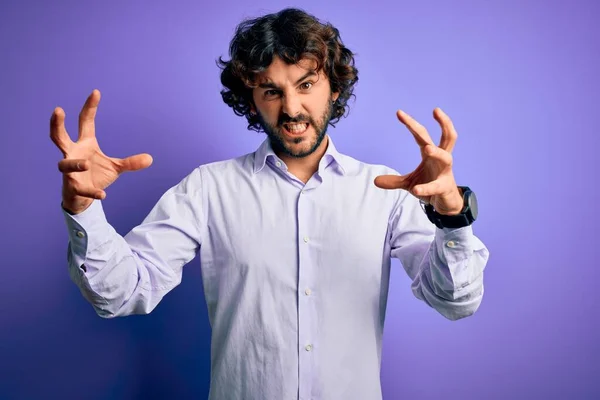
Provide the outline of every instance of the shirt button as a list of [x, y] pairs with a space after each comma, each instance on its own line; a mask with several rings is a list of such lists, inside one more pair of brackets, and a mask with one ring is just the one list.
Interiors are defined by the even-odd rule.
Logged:
[[311, 290], [312, 289], [308, 288], [305, 290], [305, 293], [308, 297], [311, 293]]
[[303, 239], [305, 243], [308, 243], [309, 239], [306, 235]]
[[450, 248], [454, 248], [456, 244], [454, 241], [448, 241], [446, 244], [446, 246]]
[[276, 164], [277, 167], [281, 167], [282, 166], [281, 162], [277, 161]]
[[307, 191], [303, 190], [302, 189], [301, 194], [305, 194], [305, 192]]
[[312, 350], [312, 346], [313, 345], [309, 344], [305, 346], [305, 350], [309, 352]]
[[85, 237], [85, 233], [82, 231], [77, 231], [77, 233], [76, 233], [79, 238], [83, 238]]

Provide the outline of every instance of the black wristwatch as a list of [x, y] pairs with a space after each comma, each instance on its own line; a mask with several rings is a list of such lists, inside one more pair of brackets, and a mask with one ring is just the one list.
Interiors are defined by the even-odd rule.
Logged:
[[434, 209], [432, 205], [421, 202], [424, 207], [424, 210], [429, 220], [439, 228], [459, 228], [471, 225], [476, 220], [478, 213], [478, 208], [476, 195], [469, 187], [463, 186], [457, 186], [462, 191], [464, 206], [460, 214], [454, 215], [445, 215], [437, 213]]

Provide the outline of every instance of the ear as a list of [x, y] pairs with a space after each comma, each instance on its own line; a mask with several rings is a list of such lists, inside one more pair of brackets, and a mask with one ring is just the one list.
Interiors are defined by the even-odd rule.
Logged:
[[332, 96], [333, 102], [337, 101], [338, 98], [340, 93], [339, 92], [336, 92], [332, 93]]

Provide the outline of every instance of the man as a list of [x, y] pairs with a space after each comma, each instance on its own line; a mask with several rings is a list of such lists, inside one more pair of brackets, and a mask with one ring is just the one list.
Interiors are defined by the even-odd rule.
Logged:
[[344, 46], [336, 29], [299, 10], [288, 9], [240, 24], [230, 45], [230, 61], [220, 60], [223, 101], [248, 119], [249, 129], [264, 130], [268, 137], [256, 151], [233, 159], [199, 166], [163, 195], [142, 223], [122, 238], [106, 220], [102, 206], [106, 188], [122, 173], [148, 167], [153, 160], [146, 153], [119, 160], [101, 153], [93, 124], [101, 93], [94, 91], [87, 100], [80, 115], [78, 142], [72, 142], [64, 128], [64, 112], [57, 107], [51, 120], [51, 137], [66, 158], [58, 163], [64, 177], [62, 204], [70, 237], [68, 256], [70, 276], [100, 316], [109, 317], [150, 313], [167, 293], [181, 282], [182, 267], [200, 253], [204, 288], [212, 330], [210, 399], [381, 399], [380, 377], [381, 343], [386, 308], [391, 256], [399, 259], [412, 280], [414, 295], [453, 321], [475, 313], [483, 294], [483, 271], [489, 255], [485, 247], [473, 234], [471, 225], [477, 214], [475, 196], [467, 187], [458, 187], [453, 177], [451, 153], [457, 137], [450, 119], [438, 108], [433, 112], [442, 129], [442, 141], [436, 146], [424, 128], [401, 110], [397, 117], [413, 133], [422, 155], [422, 163], [411, 173], [403, 177], [388, 167], [363, 163], [337, 151], [326, 130], [343, 116], [357, 78], [352, 52]]

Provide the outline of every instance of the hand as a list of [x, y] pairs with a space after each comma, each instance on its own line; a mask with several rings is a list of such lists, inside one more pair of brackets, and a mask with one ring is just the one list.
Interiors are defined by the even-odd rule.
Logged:
[[95, 89], [87, 99], [79, 116], [79, 133], [77, 143], [71, 140], [64, 126], [65, 113], [59, 106], [54, 110], [50, 123], [50, 136], [65, 158], [58, 163], [58, 168], [63, 174], [63, 207], [74, 214], [84, 211], [95, 199], [103, 200], [106, 196], [105, 189], [115, 181], [121, 173], [128, 171], [135, 171], [149, 167], [152, 163], [152, 157], [148, 154], [139, 154], [123, 159], [108, 157], [100, 150], [95, 133], [95, 118], [101, 93]]
[[384, 189], [403, 189], [408, 191], [413, 195], [426, 203], [431, 204], [438, 213], [448, 215], [455, 215], [460, 213], [464, 205], [462, 195], [456, 184], [452, 170], [453, 159], [451, 154], [457, 138], [457, 134], [451, 120], [440, 108], [435, 108], [433, 115], [443, 129], [439, 146], [434, 144], [426, 129], [409, 115], [399, 110], [397, 114], [398, 119], [406, 126], [413, 135], [420, 148], [422, 160], [418, 167], [412, 172], [404, 176], [386, 175], [376, 177], [375, 185]]

